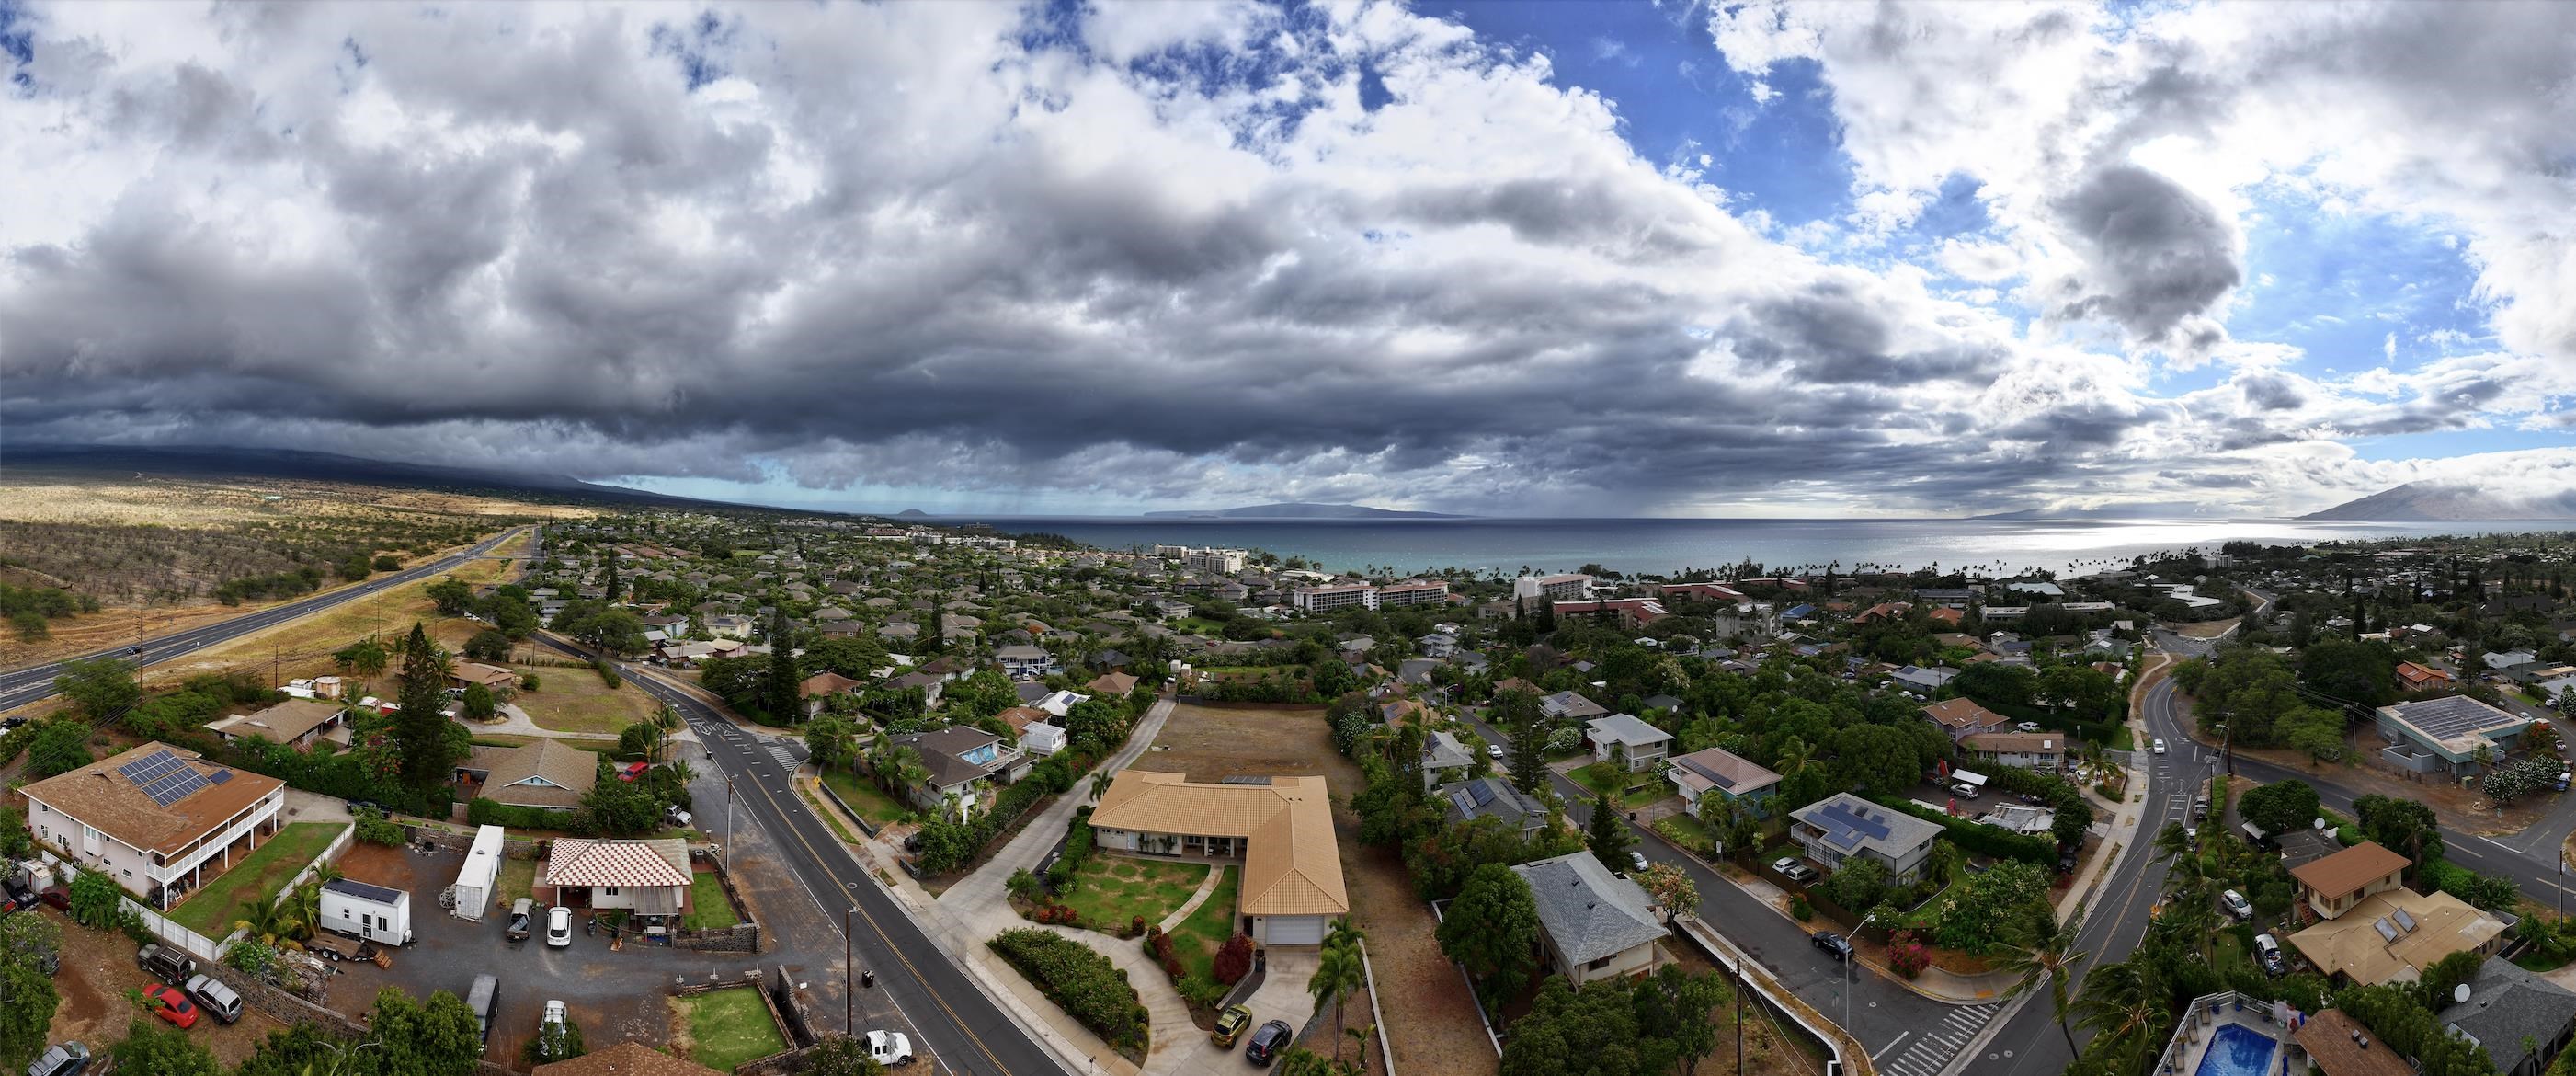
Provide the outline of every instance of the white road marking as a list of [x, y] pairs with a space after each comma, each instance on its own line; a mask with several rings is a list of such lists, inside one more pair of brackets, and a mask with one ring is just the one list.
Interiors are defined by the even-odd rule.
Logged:
[[1911, 1035], [1911, 1030], [1902, 1033], [1876, 1054], [1871, 1055], [1873, 1062], [1884, 1056], [1888, 1051], [1893, 1049]]

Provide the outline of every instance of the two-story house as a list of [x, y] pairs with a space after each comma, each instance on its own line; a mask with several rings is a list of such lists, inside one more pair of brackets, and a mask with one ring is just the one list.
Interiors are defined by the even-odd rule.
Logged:
[[1972, 734], [2000, 732], [2011, 728], [2011, 722], [2002, 715], [1988, 710], [1973, 700], [1963, 697], [1944, 700], [1921, 708], [1926, 718], [1941, 727], [1956, 744]]
[[219, 875], [237, 849], [246, 855], [276, 830], [286, 787], [279, 779], [209, 763], [196, 753], [149, 741], [119, 754], [21, 788], [29, 802], [26, 824], [37, 840], [59, 852], [80, 869], [101, 871], [135, 896], [170, 907], [177, 888], [196, 889], [205, 879], [210, 861]]
[[1732, 801], [1741, 804], [1756, 817], [1767, 817], [1766, 802], [1776, 791], [1781, 775], [1721, 748], [1712, 747], [1670, 759], [1665, 775], [1683, 799], [1685, 811], [1695, 818], [1707, 818], [1702, 809], [1716, 802]]
[[2067, 740], [2064, 734], [2055, 732], [1981, 732], [1967, 735], [1959, 740], [1959, 746], [1975, 759], [2017, 768], [2055, 771], [2063, 768], [2067, 760]]
[[2365, 842], [2293, 868], [2301, 900], [2321, 920], [2285, 940], [2331, 979], [2363, 985], [2417, 981], [2436, 962], [2459, 951], [2495, 952], [2509, 925], [2447, 893], [2419, 894], [2399, 883], [2410, 859], [2373, 842]]
[[1574, 984], [1651, 971], [1654, 965], [1654, 946], [1667, 933], [1651, 897], [1636, 882], [1608, 871], [1588, 850], [1511, 866], [1527, 882], [1536, 904], [1541, 927], [1541, 968], [1566, 976]]
[[[1581, 694], [1571, 691], [1566, 691], [1544, 696], [1541, 701], [1542, 715], [1554, 721], [1577, 720], [1587, 720], [1609, 714], [1608, 710]], [[1499, 684], [1497, 690], [1504, 690]]]
[[1475, 762], [1475, 755], [1450, 732], [1444, 729], [1434, 729], [1424, 737], [1422, 757], [1422, 774], [1426, 791], [1438, 785], [1463, 778]]
[[994, 652], [995, 660], [1005, 675], [1015, 680], [1027, 680], [1036, 679], [1062, 670], [1054, 658], [1040, 646], [1022, 644], [998, 647]]
[[1620, 763], [1629, 773], [1659, 769], [1668, 752], [1674, 737], [1631, 714], [1617, 713], [1590, 720], [1586, 726], [1586, 739], [1591, 743], [1596, 761]]
[[1005, 746], [999, 737], [982, 729], [963, 725], [893, 737], [894, 746], [912, 748], [920, 757], [927, 774], [908, 789], [909, 798], [918, 809], [938, 812], [953, 796], [961, 819], [971, 817], [982, 805], [978, 782], [1008, 783], [1026, 774], [1029, 764], [1027, 756], [1016, 744]]
[[1845, 861], [1856, 858], [1874, 859], [1887, 867], [1892, 878], [1900, 884], [1912, 882], [1920, 872], [1940, 829], [1938, 824], [1875, 804], [1844, 791], [1792, 812], [1791, 836], [1799, 843], [1807, 859], [1830, 869], [1838, 869]]
[[2290, 871], [2298, 885], [2300, 897], [2319, 919], [2330, 920], [2340, 917], [2366, 898], [2400, 887], [2409, 858], [2374, 842], [2367, 841], [2303, 864]]

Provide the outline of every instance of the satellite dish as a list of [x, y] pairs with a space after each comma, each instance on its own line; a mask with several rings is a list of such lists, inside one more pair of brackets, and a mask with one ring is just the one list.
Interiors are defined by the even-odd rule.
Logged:
[[2469, 985], [2464, 982], [2455, 986], [2452, 995], [2455, 1003], [2464, 1003], [2469, 999], [2471, 991]]
[[2321, 817], [2312, 820], [2312, 828], [2321, 831], [2328, 827], [2327, 820]]

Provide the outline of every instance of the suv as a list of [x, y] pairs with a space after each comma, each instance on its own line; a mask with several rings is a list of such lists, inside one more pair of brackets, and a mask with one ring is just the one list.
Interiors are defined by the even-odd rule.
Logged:
[[85, 1045], [76, 1040], [52, 1046], [27, 1067], [27, 1076], [77, 1076], [87, 1069], [92, 1055]]
[[1212, 1041], [1220, 1048], [1231, 1049], [1243, 1032], [1252, 1022], [1253, 1014], [1248, 1007], [1241, 1005], [1228, 1006], [1217, 1018], [1212, 1033]]
[[242, 1013], [242, 1000], [232, 988], [208, 975], [200, 974], [189, 979], [185, 985], [185, 992], [220, 1023], [228, 1025], [238, 1021]]
[[1279, 1052], [1286, 1048], [1294, 1037], [1293, 1029], [1283, 1020], [1272, 1020], [1262, 1025], [1252, 1035], [1245, 1049], [1245, 1058], [1258, 1066], [1267, 1068], [1275, 1059]]
[[1811, 945], [1826, 952], [1838, 961], [1849, 961], [1853, 954], [1853, 948], [1849, 940], [1838, 933], [1826, 931], [1819, 931], [1811, 936]]
[[2288, 970], [2286, 959], [2281, 947], [2273, 936], [2267, 933], [2255, 935], [2254, 946], [2260, 965], [2267, 974], [2277, 976], [2285, 974]]
[[2254, 910], [2249, 901], [2237, 890], [2227, 889], [2220, 897], [2221, 904], [2230, 915], [2240, 920], [2250, 920], [2254, 914]]
[[1774, 871], [1793, 881], [1803, 884], [1813, 882], [1818, 876], [1818, 872], [1814, 868], [1797, 857], [1785, 856], [1774, 861], [1772, 867]]
[[183, 984], [197, 974], [198, 966], [195, 960], [179, 950], [155, 943], [142, 946], [137, 955], [137, 963], [144, 970], [172, 986]]

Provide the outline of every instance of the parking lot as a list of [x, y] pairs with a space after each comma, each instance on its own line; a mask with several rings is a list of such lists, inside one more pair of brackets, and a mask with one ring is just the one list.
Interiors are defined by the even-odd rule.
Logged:
[[479, 923], [458, 918], [437, 907], [437, 894], [453, 881], [464, 856], [357, 844], [340, 865], [347, 877], [411, 892], [414, 943], [392, 951], [389, 970], [365, 963], [337, 963], [329, 991], [332, 1008], [354, 1015], [365, 1012], [380, 988], [393, 985], [422, 998], [438, 989], [464, 996], [477, 974], [496, 974], [500, 988], [488, 1059], [514, 1065], [520, 1048], [534, 1032], [547, 1000], [562, 1000], [590, 1043], [605, 1044], [627, 1038], [657, 1045], [670, 1039], [668, 988], [678, 978], [733, 977], [770, 959], [758, 954], [706, 953], [631, 942], [612, 952], [607, 937], [583, 935], [577, 924], [570, 946], [558, 950], [544, 946], [542, 916], [528, 941], [506, 941], [506, 901]]

